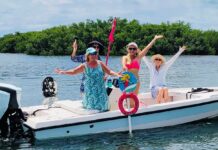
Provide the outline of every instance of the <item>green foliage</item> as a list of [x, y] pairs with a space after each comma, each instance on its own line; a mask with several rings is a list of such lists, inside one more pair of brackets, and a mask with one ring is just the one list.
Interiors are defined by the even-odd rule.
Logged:
[[[127, 19], [123, 19], [117, 18], [117, 26], [115, 34], [115, 41], [112, 46], [112, 49], [110, 55], [122, 55], [126, 53], [126, 46], [129, 42], [134, 41], [138, 44], [141, 49], [142, 49], [152, 40], [155, 35], [159, 34], [163, 34], [165, 38], [158, 41], [155, 44], [151, 49], [148, 54], [160, 53], [167, 55], [172, 55], [178, 51], [179, 46], [186, 45], [188, 46], [188, 50], [183, 54], [198, 55], [218, 55], [218, 32], [212, 30], [206, 31], [202, 31], [194, 29], [191, 29], [190, 25], [181, 21], [173, 23], [161, 23], [160, 25], [154, 24], [140, 24], [137, 20], [133, 20], [129, 21]], [[72, 51], [72, 47], [71, 46], [74, 39], [76, 36], [78, 39], [78, 54], [84, 54], [86, 48], [88, 43], [93, 40], [97, 40], [101, 42], [105, 45], [105, 51], [100, 54], [106, 54], [108, 42], [108, 36], [111, 29], [111, 22], [113, 18], [111, 17], [107, 20], [101, 20], [97, 19], [96, 21], [88, 20], [86, 22], [74, 23], [70, 25], [66, 26], [61, 26], [55, 27], [38, 32], [33, 32], [9, 34], [4, 36], [0, 38], [0, 52], [5, 53], [25, 53], [31, 55], [70, 55]]]

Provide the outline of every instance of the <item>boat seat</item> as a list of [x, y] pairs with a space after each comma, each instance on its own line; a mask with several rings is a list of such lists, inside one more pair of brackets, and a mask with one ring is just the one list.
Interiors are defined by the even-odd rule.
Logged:
[[82, 105], [82, 101], [80, 100], [73, 101], [71, 100], [64, 100], [62, 101], [58, 101], [54, 103], [54, 105], [62, 108], [69, 111], [74, 113], [77, 114], [82, 115], [95, 114], [100, 112], [99, 110], [91, 109], [93, 110], [89, 109], [85, 109]]

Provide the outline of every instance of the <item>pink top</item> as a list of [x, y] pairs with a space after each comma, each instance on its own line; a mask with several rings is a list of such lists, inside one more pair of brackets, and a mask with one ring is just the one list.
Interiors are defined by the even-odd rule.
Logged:
[[140, 64], [138, 60], [136, 59], [132, 60], [133, 61], [129, 64], [126, 64], [126, 67], [129, 69], [138, 69], [139, 70], [140, 68]]

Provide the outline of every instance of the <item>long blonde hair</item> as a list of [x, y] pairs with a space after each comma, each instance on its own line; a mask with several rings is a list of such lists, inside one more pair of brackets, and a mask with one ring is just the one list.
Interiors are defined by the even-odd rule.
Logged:
[[[141, 51], [141, 50], [137, 48], [137, 53], [135, 54], [135, 58], [137, 58], [137, 57]], [[130, 59], [130, 55], [128, 51], [128, 46], [127, 48], [127, 52], [126, 56]]]

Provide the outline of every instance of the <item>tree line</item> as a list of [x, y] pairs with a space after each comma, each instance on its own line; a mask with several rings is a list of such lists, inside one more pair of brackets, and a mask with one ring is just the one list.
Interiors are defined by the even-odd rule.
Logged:
[[[152, 40], [155, 35], [160, 34], [164, 35], [164, 38], [156, 42], [155, 44], [149, 52], [149, 54], [160, 53], [164, 55], [169, 55], [173, 54], [178, 51], [179, 46], [186, 45], [189, 49], [183, 54], [192, 55], [218, 55], [218, 32], [214, 30], [203, 31], [191, 28], [190, 24], [180, 21], [172, 23], [151, 24], [148, 23], [144, 24], [140, 24], [138, 20], [133, 20], [129, 21], [126, 19], [117, 18], [117, 25], [114, 37], [115, 38], [110, 55], [122, 55], [126, 53], [126, 45], [130, 42], [134, 41], [138, 44], [141, 49], [145, 46]], [[0, 38], [0, 53], [23, 53], [31, 55], [67, 55], [71, 54], [72, 50], [71, 45], [76, 36], [78, 39], [78, 54], [84, 54], [86, 48], [88, 43], [93, 40], [97, 40], [103, 43], [105, 50], [101, 54], [106, 54], [107, 50], [108, 41], [108, 37], [111, 27], [112, 17], [107, 20], [101, 20], [97, 19], [96, 21], [90, 20], [84, 21], [86, 22], [73, 23], [70, 25], [64, 25], [47, 29], [40, 31], [36, 31], [24, 33], [17, 32], [13, 34], [7, 34]]]

